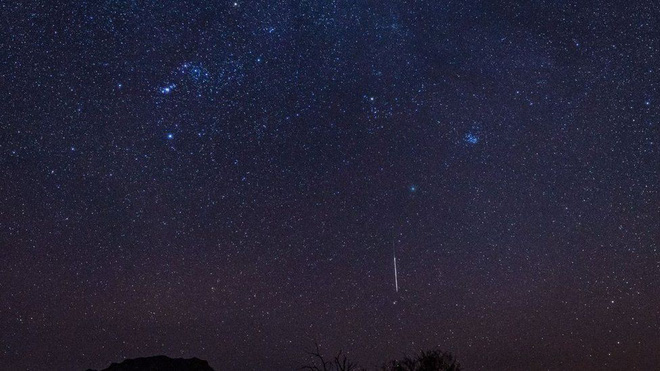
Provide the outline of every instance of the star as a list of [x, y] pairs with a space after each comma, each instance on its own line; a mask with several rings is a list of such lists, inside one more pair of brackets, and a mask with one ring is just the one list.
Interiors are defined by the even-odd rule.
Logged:
[[169, 84], [159, 89], [162, 94], [168, 94], [172, 92], [176, 87], [177, 85], [173, 83], [171, 84]]

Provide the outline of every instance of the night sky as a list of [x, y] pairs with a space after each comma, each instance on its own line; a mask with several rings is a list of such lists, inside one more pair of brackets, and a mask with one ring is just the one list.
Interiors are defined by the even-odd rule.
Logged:
[[[216, 370], [291, 370], [303, 365], [316, 339], [328, 354], [343, 348], [360, 365], [370, 366], [422, 349], [439, 348], [450, 351], [470, 370], [655, 369], [660, 365], [660, 8], [655, 1], [618, 1], [614, 4], [586, 1], [367, 1], [363, 0], [249, 1], [100, 0], [99, 1], [2, 1], [0, 5], [0, 370], [80, 370], [104, 367], [127, 358], [159, 354], [207, 359]], [[396, 293], [393, 259], [396, 252], [399, 289]]]

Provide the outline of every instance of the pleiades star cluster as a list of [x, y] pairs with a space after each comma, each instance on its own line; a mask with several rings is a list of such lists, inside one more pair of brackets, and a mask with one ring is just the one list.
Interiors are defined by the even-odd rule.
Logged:
[[[440, 348], [453, 353], [467, 370], [650, 370], [660, 368], [660, 5], [655, 1], [370, 1], [366, 0], [236, 1], [149, 0], [39, 1], [0, 2], [0, 370], [79, 370], [104, 367], [124, 359], [158, 354], [206, 359], [217, 370], [293, 370], [305, 364], [316, 340], [329, 356], [342, 348], [349, 358], [368, 368], [422, 349]], [[397, 293], [392, 255], [397, 259]]]

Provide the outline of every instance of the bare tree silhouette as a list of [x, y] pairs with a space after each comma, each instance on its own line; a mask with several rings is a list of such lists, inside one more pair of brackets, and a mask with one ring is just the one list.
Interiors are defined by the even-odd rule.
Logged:
[[319, 371], [359, 371], [364, 369], [360, 368], [357, 364], [352, 362], [347, 359], [346, 355], [343, 355], [341, 349], [332, 360], [326, 360], [321, 353], [319, 344], [315, 341], [315, 350], [310, 352], [305, 352], [313, 358], [310, 364], [306, 365], [301, 368], [302, 370]]

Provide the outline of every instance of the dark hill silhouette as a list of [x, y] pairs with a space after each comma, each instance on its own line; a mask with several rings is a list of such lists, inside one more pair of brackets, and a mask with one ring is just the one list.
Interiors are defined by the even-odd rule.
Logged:
[[[209, 365], [207, 361], [201, 360], [197, 358], [185, 359], [181, 358], [173, 359], [166, 356], [155, 356], [151, 357], [128, 359], [120, 363], [113, 363], [107, 368], [100, 371], [214, 371]], [[89, 369], [88, 371], [97, 371]]]

